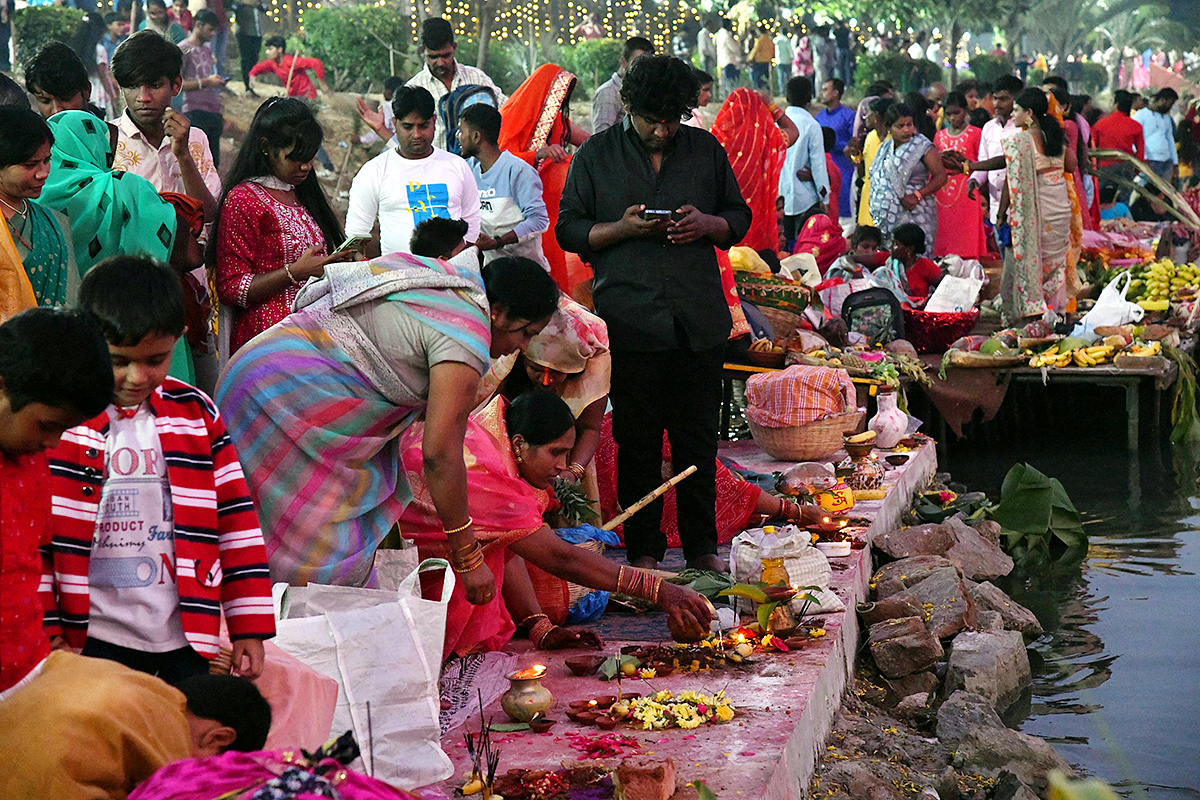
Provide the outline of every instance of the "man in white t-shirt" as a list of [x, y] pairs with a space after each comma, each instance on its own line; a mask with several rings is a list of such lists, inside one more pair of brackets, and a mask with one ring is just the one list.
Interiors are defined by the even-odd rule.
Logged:
[[397, 146], [389, 148], [363, 165], [352, 183], [346, 220], [346, 235], [369, 237], [378, 218], [380, 253], [409, 252], [409, 242], [417, 223], [432, 217], [462, 219], [469, 225], [465, 240], [474, 244], [480, 233], [480, 202], [477, 186], [466, 160], [433, 146], [435, 111], [432, 94], [420, 87], [404, 86], [397, 89], [392, 100]]

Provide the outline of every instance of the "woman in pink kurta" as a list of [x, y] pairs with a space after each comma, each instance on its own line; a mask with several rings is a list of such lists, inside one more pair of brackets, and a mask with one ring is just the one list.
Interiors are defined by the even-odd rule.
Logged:
[[216, 291], [221, 303], [232, 310], [228, 345], [222, 355], [228, 358], [249, 340], [289, 315], [299, 287], [310, 278], [323, 276], [326, 263], [348, 258], [353, 252], [335, 253], [343, 232], [312, 170], [313, 158], [322, 141], [321, 128], [306, 105], [300, 100], [274, 97], [259, 108], [228, 178], [213, 237]]
[[[969, 193], [970, 175], [949, 172], [945, 186], [936, 193], [938, 221], [934, 246], [934, 256], [956, 255], [968, 259], [978, 259], [987, 254], [986, 239], [979, 191]], [[961, 92], [952, 92], [947, 96], [944, 114], [948, 127], [937, 131], [934, 144], [942, 153], [951, 150], [962, 153], [970, 161], [978, 160], [982, 132], [980, 128], [968, 125], [966, 97]]]

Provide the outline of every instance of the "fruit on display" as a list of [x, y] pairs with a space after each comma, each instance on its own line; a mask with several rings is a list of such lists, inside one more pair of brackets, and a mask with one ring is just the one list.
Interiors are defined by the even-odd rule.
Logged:
[[[1200, 266], [1193, 264], [1175, 264], [1169, 257], [1156, 262], [1152, 261], [1130, 268], [1131, 279], [1126, 299], [1133, 302], [1145, 303], [1149, 302], [1151, 306], [1142, 305], [1149, 311], [1166, 311], [1172, 299], [1183, 299], [1195, 294], [1200, 288]], [[1109, 278], [1119, 274], [1114, 270]], [[1167, 306], [1162, 306], [1162, 301], [1167, 301]]]
[[753, 352], [768, 353], [773, 353], [780, 354], [784, 352], [784, 347], [775, 345], [770, 339], [756, 339], [749, 345], [749, 350]]

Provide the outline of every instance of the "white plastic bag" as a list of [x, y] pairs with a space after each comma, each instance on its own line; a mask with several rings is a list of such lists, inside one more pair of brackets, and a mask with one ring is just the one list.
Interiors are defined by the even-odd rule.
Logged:
[[979, 296], [983, 283], [981, 279], [973, 277], [956, 277], [952, 275], [946, 275], [939, 283], [925, 305], [924, 311], [934, 313], [961, 312], [972, 310]]
[[1072, 336], [1092, 336], [1096, 327], [1117, 326], [1140, 321], [1144, 315], [1144, 310], [1138, 304], [1125, 300], [1132, 277], [1130, 271], [1126, 270], [1117, 275], [1102, 291], [1093, 308], [1081, 319], [1072, 332]]
[[[761, 528], [750, 529], [738, 535], [731, 544], [730, 561], [731, 572], [735, 581], [751, 583], [758, 581], [762, 575], [762, 558], [782, 558], [791, 587], [818, 586], [817, 590], [808, 592], [819, 600], [819, 604], [812, 604], [805, 610], [805, 614], [832, 613], [844, 611], [844, 604], [831, 589], [832, 573], [827, 557], [811, 545], [811, 535], [792, 524], [775, 528], [775, 533], [769, 533]], [[792, 611], [799, 614], [804, 605], [805, 600], [795, 599], [791, 604]]]
[[[275, 644], [318, 672], [338, 680], [340, 690], [331, 732], [353, 730], [361, 748], [365, 771], [402, 789], [414, 789], [451, 777], [454, 766], [441, 748], [439, 678], [448, 602], [456, 580], [445, 559], [428, 559], [403, 580], [397, 592], [350, 587], [315, 585], [288, 587], [276, 593], [280, 606]], [[418, 573], [444, 569], [442, 597], [434, 602], [419, 597]]]

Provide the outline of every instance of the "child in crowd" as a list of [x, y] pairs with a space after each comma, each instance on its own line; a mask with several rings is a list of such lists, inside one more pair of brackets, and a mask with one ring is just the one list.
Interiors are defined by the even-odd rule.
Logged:
[[47, 629], [87, 655], [111, 659], [171, 682], [209, 671], [208, 660], [219, 655], [218, 627], [223, 613], [229, 627], [234, 672], [253, 678], [262, 672], [263, 640], [275, 634], [265, 547], [240, 464], [213, 401], [198, 389], [168, 377], [173, 347], [185, 331], [183, 294], [178, 276], [167, 267], [142, 257], [116, 256], [93, 267], [80, 286], [80, 306], [98, 319], [110, 352], [115, 388], [110, 405], [98, 416], [69, 431], [52, 455], [56, 534], [52, 547], [56, 612], [47, 614]]
[[1101, 220], [1108, 220], [1121, 218], [1126, 219], [1132, 219], [1132, 215], [1129, 207], [1118, 199], [1118, 187], [1114, 184], [1103, 184], [1099, 190], [1099, 203]]
[[251, 752], [262, 750], [265, 745], [272, 722], [272, 712], [269, 704], [254, 683], [245, 678], [224, 674], [201, 674], [182, 680], [177, 687], [187, 699], [186, 715], [192, 739], [192, 752], [194, 757], [207, 757], [228, 751]]
[[90, 102], [92, 86], [86, 67], [78, 55], [67, 45], [61, 42], [54, 41], [46, 44], [25, 66], [25, 81], [26, 87], [37, 103], [37, 109], [42, 116], [48, 118], [62, 111], [70, 110], [87, 111], [101, 119], [105, 119], [105, 112]]
[[888, 255], [887, 251], [880, 250], [882, 235], [877, 227], [868, 225], [858, 225], [851, 235], [849, 252], [842, 256], [830, 268], [825, 275], [825, 279], [842, 278], [847, 280], [871, 277], [872, 271], [885, 262]]
[[[395, 91], [404, 84], [404, 80], [397, 76], [391, 76], [385, 80], [383, 88], [383, 101], [379, 108], [379, 112], [382, 116], [382, 127], [394, 135], [394, 113], [391, 103]], [[362, 145], [371, 145], [382, 139], [374, 130], [369, 130], [358, 138]], [[391, 146], [389, 141], [384, 146]]]
[[96, 322], [84, 312], [35, 307], [0, 324], [0, 571], [0, 743], [0, 752], [9, 755], [9, 768], [0, 772], [0, 798], [122, 797], [159, 767], [190, 754], [181, 695], [160, 681], [115, 663], [98, 661], [60, 650], [52, 651], [43, 622], [43, 602], [37, 596], [47, 570], [51, 531], [51, 481], [47, 450], [55, 446], [66, 430], [101, 411], [113, 398], [113, 374], [109, 353]]
[[418, 256], [448, 260], [458, 255], [468, 248], [464, 239], [469, 225], [463, 220], [432, 217], [417, 224], [410, 239], [410, 252]]
[[911, 298], [922, 300], [928, 297], [943, 277], [942, 271], [934, 262], [923, 255], [926, 251], [926, 239], [924, 231], [918, 225], [907, 223], [897, 227], [894, 231], [891, 253], [892, 259], [903, 267], [907, 293]]
[[827, 214], [834, 222], [838, 222], [841, 211], [839, 205], [842, 180], [841, 174], [833, 159], [833, 154], [836, 148], [836, 132], [828, 126], [822, 126], [823, 142], [826, 166], [830, 186], [829, 195], [826, 201], [827, 205]]

